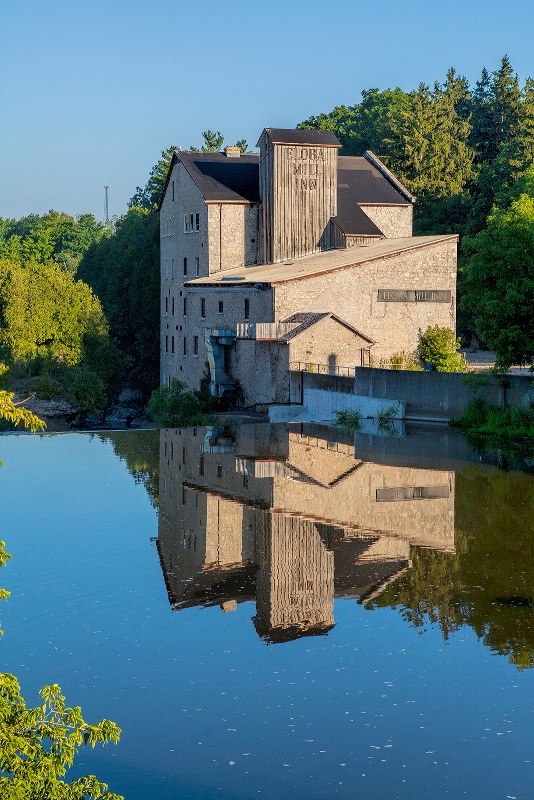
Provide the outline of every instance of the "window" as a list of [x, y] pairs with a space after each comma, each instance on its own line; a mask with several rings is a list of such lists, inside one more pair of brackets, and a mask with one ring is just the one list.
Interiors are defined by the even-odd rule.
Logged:
[[183, 315], [186, 316], [187, 314], [187, 299], [185, 296], [183, 299]]
[[201, 298], [201, 317], [204, 318], [206, 317], [206, 302], [204, 298]]
[[186, 465], [186, 450], [184, 446], [182, 448], [182, 464]]
[[172, 298], [172, 315], [176, 314], [175, 313], [175, 301], [173, 296]]
[[222, 465], [218, 465], [217, 468], [217, 476], [218, 478], [222, 478]]
[[199, 277], [200, 275], [200, 261], [199, 257], [195, 257], [195, 263], [196, 273], [196, 277]]
[[168, 335], [166, 335], [165, 340], [165, 352], [168, 353]]
[[245, 320], [249, 320], [250, 316], [250, 303], [249, 299], [245, 299], [244, 302], [244, 318]]
[[173, 355], [175, 351], [175, 338], [173, 335], [171, 338], [171, 351]]
[[202, 476], [204, 475], [204, 456], [200, 456], [199, 465], [199, 475]]
[[187, 342], [186, 337], [184, 337], [183, 342], [183, 355], [185, 356], [187, 353]]
[[184, 257], [183, 262], [183, 273], [185, 277], [187, 274], [187, 257]]
[[166, 295], [165, 300], [165, 313], [168, 313], [168, 298]]
[[194, 355], [197, 356], [198, 356], [198, 336], [194, 336]]
[[200, 231], [200, 215], [201, 214], [197, 213], [184, 214], [184, 233], [191, 233]]
[[223, 313], [224, 309], [224, 305], [222, 300], [218, 302], [218, 313], [221, 314]]

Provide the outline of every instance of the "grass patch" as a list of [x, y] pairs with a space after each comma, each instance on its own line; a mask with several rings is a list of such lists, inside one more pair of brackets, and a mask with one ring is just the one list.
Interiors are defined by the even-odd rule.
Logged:
[[336, 411], [334, 413], [336, 417], [336, 424], [348, 428], [355, 430], [360, 430], [363, 417], [362, 413], [356, 409], [351, 410], [345, 409], [346, 410]]
[[476, 397], [470, 401], [465, 412], [462, 417], [450, 421], [452, 426], [474, 433], [486, 435], [500, 436], [514, 439], [523, 438], [534, 439], [534, 407], [520, 408], [509, 406], [496, 406]]

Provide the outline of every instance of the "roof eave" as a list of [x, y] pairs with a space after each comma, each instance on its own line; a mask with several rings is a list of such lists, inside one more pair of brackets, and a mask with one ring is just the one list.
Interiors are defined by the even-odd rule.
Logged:
[[392, 186], [411, 203], [416, 203], [416, 197], [411, 194], [389, 170], [377, 156], [368, 149], [364, 154], [364, 158], [377, 169]]

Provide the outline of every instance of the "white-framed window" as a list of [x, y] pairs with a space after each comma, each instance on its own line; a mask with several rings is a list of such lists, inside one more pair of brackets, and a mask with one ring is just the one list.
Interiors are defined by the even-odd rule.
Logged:
[[184, 233], [191, 233], [200, 231], [200, 213], [190, 213], [184, 215]]

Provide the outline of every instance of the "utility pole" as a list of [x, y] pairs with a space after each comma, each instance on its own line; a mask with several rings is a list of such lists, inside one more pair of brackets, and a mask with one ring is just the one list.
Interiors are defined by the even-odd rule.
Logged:
[[105, 200], [104, 209], [105, 223], [109, 222], [109, 216], [108, 195], [108, 191], [111, 187], [111, 185], [104, 185], [105, 193]]

